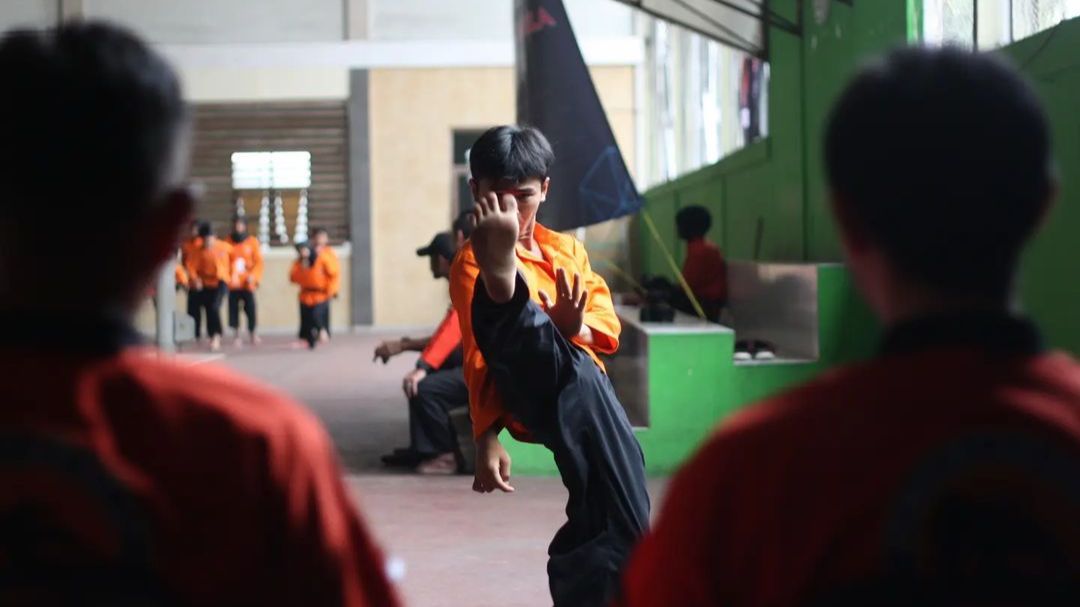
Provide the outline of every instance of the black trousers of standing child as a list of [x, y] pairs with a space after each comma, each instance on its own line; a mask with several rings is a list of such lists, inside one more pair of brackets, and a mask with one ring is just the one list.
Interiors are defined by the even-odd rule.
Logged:
[[257, 313], [254, 292], [246, 289], [234, 289], [229, 291], [228, 296], [228, 319], [229, 327], [235, 331], [238, 330], [240, 323], [240, 310], [241, 304], [247, 319], [247, 326], [249, 333], [254, 334], [256, 327]]
[[[214, 287], [205, 287], [198, 291], [199, 310], [205, 315], [207, 328], [207, 336], [212, 337], [222, 335], [221, 308], [222, 302], [228, 290], [226, 283], [222, 282]], [[198, 318], [196, 318], [196, 323], [198, 326]]]
[[557, 532], [549, 548], [549, 584], [555, 607], [584, 607], [606, 605], [618, 592], [620, 572], [634, 544], [647, 528], [650, 506], [646, 486], [643, 454], [609, 380], [587, 353], [563, 337], [545, 312], [529, 298], [528, 286], [519, 274], [513, 298], [503, 305], [493, 303], [479, 279], [472, 304], [473, 332], [507, 410], [528, 429], [533, 438], [551, 450], [569, 496], [566, 522]]
[[312, 306], [308, 306], [302, 303], [300, 305], [300, 323], [299, 338], [308, 342], [310, 348], [314, 348], [318, 340], [320, 331], [326, 329], [329, 333], [329, 310], [330, 302], [326, 301]]
[[186, 307], [187, 313], [194, 321], [194, 334], [196, 339], [201, 338], [202, 319], [200, 299], [199, 295], [200, 291], [193, 288], [189, 288], [187, 295]]

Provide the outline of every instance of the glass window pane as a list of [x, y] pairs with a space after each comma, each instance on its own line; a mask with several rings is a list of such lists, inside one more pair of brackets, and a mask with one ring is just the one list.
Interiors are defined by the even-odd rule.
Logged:
[[977, 4], [978, 10], [978, 46], [980, 50], [986, 50], [998, 48], [1011, 42], [1012, 38], [1010, 30], [1011, 26], [1011, 16], [1009, 10], [1010, 0], [978, 0]]
[[[1066, 18], [1066, 0], [1014, 0], [1013, 8], [1014, 30], [1014, 39], [1019, 39], [1027, 37], [1054, 26]], [[1076, 2], [1069, 2], [1070, 6]]]
[[930, 45], [955, 45], [964, 48], [973, 48], [975, 29], [975, 0], [925, 0], [923, 15], [923, 40]]

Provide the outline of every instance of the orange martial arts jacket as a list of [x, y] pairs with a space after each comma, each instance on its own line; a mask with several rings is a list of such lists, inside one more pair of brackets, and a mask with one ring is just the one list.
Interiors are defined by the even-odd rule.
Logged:
[[323, 247], [317, 255], [315, 260], [309, 267], [305, 267], [302, 261], [298, 258], [293, 264], [290, 275], [290, 281], [300, 286], [299, 301], [306, 306], [314, 306], [327, 301], [335, 296], [340, 288], [340, 266], [337, 256], [330, 247]]
[[200, 238], [200, 246], [189, 254], [186, 266], [192, 284], [197, 279], [201, 280], [204, 288], [216, 288], [223, 281], [228, 283], [231, 275], [231, 254], [232, 247], [224, 241], [216, 239], [210, 247], [201, 246]]
[[264, 267], [263, 257], [260, 244], [256, 236], [250, 235], [240, 242], [234, 242], [231, 236], [226, 240], [232, 248], [231, 257], [231, 271], [229, 285], [230, 290], [247, 290], [254, 291], [262, 279]]
[[183, 241], [180, 246], [181, 253], [180, 262], [186, 269], [193, 252], [202, 247], [202, 238], [195, 236], [197, 237], [191, 237]]
[[[593, 332], [594, 344], [586, 345], [575, 337], [572, 341], [589, 355], [601, 369], [606, 369], [598, 354], [612, 354], [618, 349], [621, 324], [615, 312], [610, 290], [602, 277], [592, 271], [584, 245], [571, 236], [552, 231], [536, 223], [534, 237], [542, 254], [538, 258], [519, 244], [517, 250], [517, 266], [529, 286], [531, 300], [542, 305], [537, 292], [543, 289], [554, 301], [556, 270], [562, 268], [571, 282], [575, 273], [581, 274], [582, 286], [588, 293], [584, 323]], [[471, 317], [473, 293], [479, 272], [471, 242], [467, 242], [457, 254], [451, 270], [450, 289], [453, 306], [460, 319], [464, 360], [464, 374], [468, 385], [474, 436], [479, 436], [494, 424], [500, 423], [520, 440], [529, 440], [527, 428], [511, 418], [506, 411], [493, 379], [488, 376], [487, 365], [473, 335]]]

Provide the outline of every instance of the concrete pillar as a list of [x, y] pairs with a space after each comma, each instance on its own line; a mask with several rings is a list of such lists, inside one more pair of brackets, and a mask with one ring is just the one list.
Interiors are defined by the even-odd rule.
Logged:
[[157, 277], [155, 293], [156, 313], [156, 336], [155, 340], [158, 347], [162, 352], [170, 353], [174, 351], [176, 345], [174, 331], [175, 315], [175, 270], [172, 263], [167, 263], [162, 268]]
[[370, 38], [371, 16], [371, 10], [372, 6], [376, 0], [344, 0], [345, 20], [345, 38], [348, 40], [360, 40]]
[[350, 72], [350, 92], [348, 107], [349, 232], [351, 246], [351, 320], [353, 325], [369, 325], [373, 323], [372, 238], [371, 215], [369, 99], [369, 72], [365, 69], [355, 69]]

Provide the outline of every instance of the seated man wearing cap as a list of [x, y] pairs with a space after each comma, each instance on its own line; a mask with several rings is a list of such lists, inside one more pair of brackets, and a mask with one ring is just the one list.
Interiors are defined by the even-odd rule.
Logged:
[[[464, 463], [450, 415], [451, 410], [468, 407], [468, 391], [462, 368], [463, 361], [459, 320], [455, 311], [450, 308], [434, 334], [425, 338], [415, 339], [406, 337], [381, 343], [375, 350], [375, 358], [384, 362], [405, 351], [421, 351], [415, 368], [403, 378], [403, 389], [409, 401], [410, 446], [382, 457], [387, 466], [415, 467], [420, 474], [451, 474], [457, 472]], [[428, 246], [416, 250], [418, 256], [429, 257], [433, 278], [448, 279], [451, 262], [456, 252], [454, 238], [448, 231], [436, 235]]]

